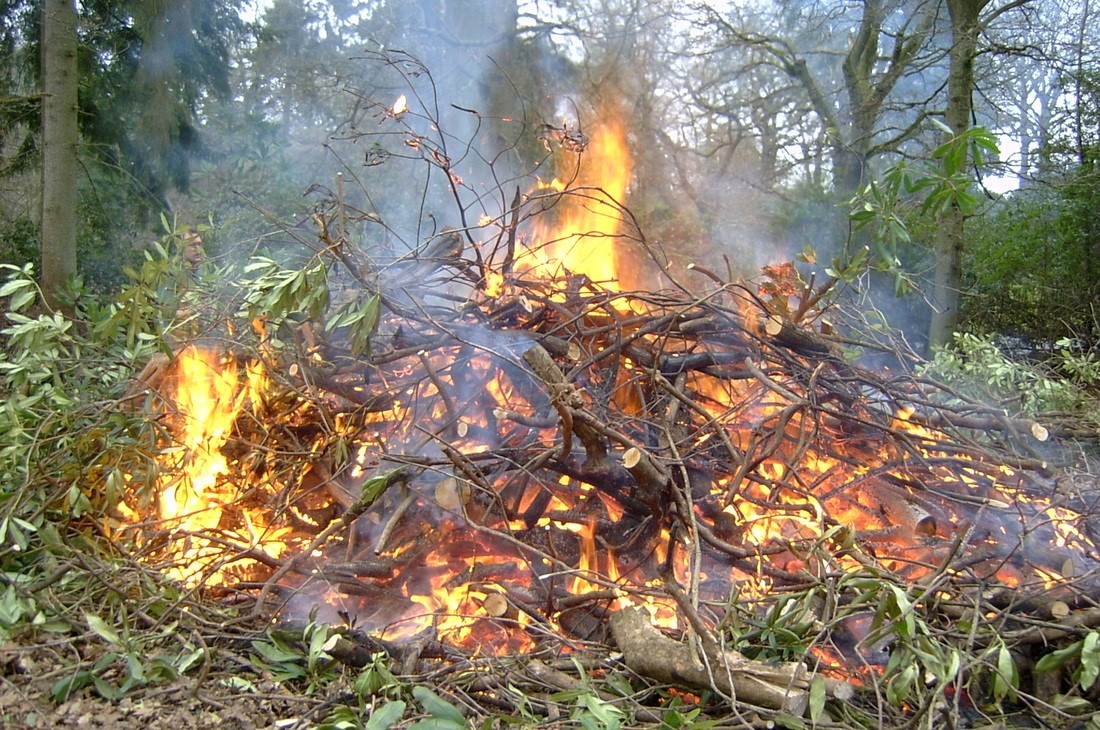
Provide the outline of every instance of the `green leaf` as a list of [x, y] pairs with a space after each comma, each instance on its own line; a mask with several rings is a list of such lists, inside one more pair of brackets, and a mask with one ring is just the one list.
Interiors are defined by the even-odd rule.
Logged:
[[23, 278], [15, 278], [10, 280], [0, 287], [0, 297], [4, 297], [11, 296], [16, 293], [34, 287], [34, 281]]
[[1080, 654], [1083, 642], [1078, 641], [1065, 648], [1059, 649], [1051, 653], [1044, 656], [1036, 663], [1034, 671], [1042, 673], [1052, 672], [1057, 670], [1064, 666], [1066, 662]]
[[352, 509], [364, 509], [368, 507], [382, 495], [391, 485], [397, 481], [400, 470], [394, 470], [384, 474], [375, 476], [367, 480], [362, 486], [360, 498]]
[[300, 652], [287, 648], [281, 647], [272, 642], [253, 641], [251, 643], [253, 648], [262, 655], [263, 658], [270, 662], [278, 663], [299, 661], [304, 658]]
[[237, 676], [232, 676], [225, 680], [224, 679], [224, 684], [229, 687], [240, 691], [253, 693], [258, 692], [257, 686], [251, 681], [245, 678]]
[[891, 592], [891, 598], [897, 612], [894, 617], [903, 619], [899, 622], [895, 620], [894, 627], [902, 636], [909, 637], [914, 636], [916, 632], [915, 617], [912, 608], [912, 604], [906, 592], [896, 585], [888, 584]]
[[1082, 715], [1091, 712], [1094, 707], [1094, 703], [1086, 698], [1074, 695], [1056, 694], [1051, 703], [1056, 708], [1060, 711], [1073, 715]]
[[249, 273], [260, 270], [277, 268], [278, 264], [270, 258], [262, 257], [255, 257], [243, 270], [244, 273]]
[[100, 617], [94, 614], [86, 613], [85, 620], [91, 630], [109, 643], [117, 647], [123, 647], [123, 642], [119, 635]]
[[806, 727], [806, 723], [802, 718], [789, 714], [781, 713], [772, 718], [777, 726], [791, 730], [802, 730]]
[[10, 310], [19, 310], [35, 302], [37, 298], [37, 292], [31, 288], [17, 293], [13, 296], [9, 304]]
[[323, 649], [329, 638], [329, 632], [326, 626], [317, 626], [310, 636], [310, 642], [308, 659], [310, 667], [313, 668], [317, 662], [331, 658]]
[[[583, 708], [583, 712], [588, 713], [598, 723], [598, 727], [608, 730], [619, 730], [623, 714], [618, 708], [594, 695], [587, 694], [578, 698], [578, 707]], [[580, 719], [584, 722], [583, 714]]]
[[207, 652], [199, 648], [194, 651], [180, 656], [176, 660], [176, 671], [180, 674], [186, 674], [189, 669], [197, 664], [200, 659], [204, 659]]
[[895, 706], [899, 706], [907, 700], [911, 694], [919, 675], [919, 667], [914, 663], [907, 666], [890, 680], [887, 686], [887, 698], [890, 703]]
[[1018, 670], [1007, 646], [1002, 644], [998, 650], [997, 665], [994, 675], [994, 697], [999, 701], [1006, 698], [1014, 699], [1019, 680]]
[[114, 700], [121, 699], [124, 694], [121, 690], [106, 680], [98, 676], [93, 676], [92, 683], [97, 693], [106, 700]]
[[137, 655], [130, 653], [126, 655], [127, 669], [131, 678], [137, 682], [142, 683], [146, 682], [146, 677], [147, 673], [145, 664]]
[[954, 134], [954, 130], [943, 121], [935, 117], [930, 117], [930, 122], [942, 132], [946, 134]]
[[409, 727], [409, 730], [468, 730], [467, 726], [464, 722], [460, 724], [448, 719], [443, 719], [435, 717], [430, 717], [418, 721]]
[[826, 690], [824, 678], [819, 675], [814, 677], [810, 687], [809, 696], [809, 712], [811, 723], [816, 725], [821, 719], [824, 711], [826, 695]]
[[1081, 650], [1081, 669], [1078, 683], [1082, 690], [1087, 691], [1092, 688], [1100, 674], [1100, 633], [1092, 631], [1083, 639]]
[[357, 694], [363, 698], [375, 695], [390, 687], [394, 686], [398, 681], [389, 668], [386, 655], [382, 652], [373, 656], [370, 664], [362, 670], [355, 680], [354, 687]]
[[412, 689], [413, 696], [427, 713], [440, 720], [445, 720], [464, 728], [466, 724], [465, 718], [459, 710], [435, 693], [423, 686], [417, 686]]
[[406, 710], [406, 703], [403, 701], [390, 701], [380, 707], [375, 708], [372, 712], [365, 726], [365, 730], [386, 730], [401, 720]]
[[79, 671], [71, 675], [60, 679], [51, 686], [50, 693], [55, 703], [60, 703], [66, 700], [74, 693], [82, 689], [92, 683], [94, 677], [90, 671]]

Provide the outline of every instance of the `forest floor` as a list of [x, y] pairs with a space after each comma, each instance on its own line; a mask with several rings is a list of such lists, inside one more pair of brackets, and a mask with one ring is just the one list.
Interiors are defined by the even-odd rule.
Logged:
[[[148, 730], [189, 730], [193, 728], [218, 728], [222, 730], [282, 730], [315, 726], [323, 717], [323, 711], [340, 698], [348, 699], [337, 681], [313, 695], [297, 694], [274, 682], [257, 680], [252, 672], [239, 672], [245, 659], [230, 652], [216, 651], [210, 669], [194, 673], [202, 676], [183, 675], [172, 680], [134, 689], [121, 699], [113, 700], [102, 697], [90, 686], [75, 692], [68, 698], [55, 703], [51, 689], [58, 678], [71, 671], [71, 661], [63, 653], [72, 650], [68, 642], [21, 643], [14, 640], [0, 647], [0, 729], [44, 728], [141, 728]], [[238, 674], [251, 677], [247, 682], [238, 681]]]

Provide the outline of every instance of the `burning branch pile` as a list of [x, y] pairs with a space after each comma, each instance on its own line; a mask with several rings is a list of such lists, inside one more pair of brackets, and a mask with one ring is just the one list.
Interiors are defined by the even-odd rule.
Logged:
[[[947, 684], [961, 672], [952, 644], [991, 641], [950, 627], [1000, 614], [1021, 622], [1048, 620], [1093, 606], [1098, 580], [1092, 504], [1028, 451], [1051, 436], [1042, 425], [1011, 418], [909, 372], [874, 371], [855, 364], [856, 343], [839, 338], [823, 318], [834, 282], [806, 283], [791, 266], [771, 267], [762, 283], [732, 282], [702, 268], [690, 274], [702, 287], [679, 285], [659, 257], [645, 263], [675, 285], [661, 292], [619, 291], [606, 273], [585, 273], [561, 252], [614, 242], [621, 252], [650, 251], [641, 233], [622, 234], [630, 215], [601, 187], [576, 184], [516, 195], [506, 214], [473, 228], [444, 232], [414, 254], [386, 262], [365, 256], [348, 241], [343, 203], [317, 216], [316, 257], [297, 273], [260, 261], [267, 281], [250, 292], [254, 345], [199, 343], [150, 366], [140, 384], [155, 392], [180, 443], [163, 465], [155, 505], [130, 504], [147, 556], [178, 579], [225, 597], [244, 596], [287, 620], [311, 614], [368, 631], [379, 647], [417, 646], [414, 656], [499, 656], [614, 640], [632, 671], [774, 710], [802, 714], [819, 679], [843, 697], [865, 672], [896, 671], [895, 706], [930, 675]], [[568, 220], [572, 234], [521, 233], [525, 221], [568, 200], [614, 226]], [[187, 406], [192, 381], [183, 364], [196, 360], [220, 389], [207, 399], [223, 420]], [[906, 654], [886, 648], [897, 641], [918, 646], [924, 671], [897, 671]], [[419, 139], [417, 149], [451, 174], [448, 158]], [[940, 629], [915, 616], [917, 606], [944, 621]], [[496, 226], [496, 238], [474, 235]]]
[[[610, 291], [580, 275], [542, 276], [508, 273], [496, 297], [475, 285], [449, 310], [410, 294], [412, 282], [370, 299], [378, 309], [369, 353], [352, 353], [339, 329], [320, 342], [308, 326], [296, 333], [314, 344], [300, 360], [276, 359], [262, 348], [250, 360], [278, 379], [265, 390], [223, 395], [236, 415], [217, 492], [165, 487], [164, 494], [193, 493], [188, 512], [211, 515], [196, 522], [167, 513], [161, 554], [184, 562], [194, 583], [215, 577], [221, 591], [254, 590], [289, 616], [319, 606], [322, 618], [348, 621], [389, 641], [432, 640], [479, 653], [529, 651], [547, 642], [615, 639], [637, 670], [664, 681], [686, 681], [685, 661], [706, 677], [704, 656], [733, 669], [709, 669], [720, 691], [770, 707], [802, 711], [807, 687], [805, 663], [745, 673], [714, 642], [714, 628], [731, 629], [730, 597], [763, 615], [779, 596], [816, 587], [831, 595], [846, 574], [891, 575], [958, 616], [970, 605], [1024, 606], [1029, 612], [1086, 605], [1096, 588], [1096, 552], [1088, 505], [1066, 493], [1041, 462], [999, 446], [1047, 437], [1040, 426], [996, 415], [916, 377], [872, 372], [852, 364], [837, 342], [810, 324], [812, 312], [775, 304], [813, 299], [808, 287], [793, 298], [774, 288], [726, 282], [693, 296]], [[875, 664], [875, 637], [857, 625], [877, 609], [842, 591], [814, 604], [815, 661], [834, 667]], [[687, 630], [702, 638], [701, 654], [660, 635], [651, 624]], [[456, 256], [441, 262], [458, 281], [472, 263]], [[684, 656], [672, 656], [664, 642], [683, 647]], [[181, 538], [189, 549], [170, 552]]]

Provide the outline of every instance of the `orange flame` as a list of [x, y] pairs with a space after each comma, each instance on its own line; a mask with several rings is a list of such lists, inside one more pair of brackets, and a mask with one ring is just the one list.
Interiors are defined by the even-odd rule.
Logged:
[[244, 399], [245, 391], [240, 387], [237, 364], [231, 361], [220, 362], [212, 352], [189, 346], [180, 355], [178, 361], [178, 383], [175, 401], [182, 420], [181, 446], [168, 470], [160, 491], [159, 516], [179, 529], [191, 531], [216, 527], [221, 517], [221, 504], [212, 498], [218, 479], [229, 469], [222, 451]]
[[593, 133], [582, 155], [577, 179], [568, 185], [558, 178], [539, 186], [543, 190], [557, 192], [569, 190], [572, 194], [563, 198], [560, 218], [552, 231], [534, 231], [533, 240], [550, 242], [535, 253], [537, 268], [551, 274], [559, 272], [561, 268], [580, 273], [614, 291], [621, 290], [618, 284], [621, 271], [621, 253], [617, 244], [623, 224], [621, 207], [625, 201], [632, 174], [632, 158], [627, 145], [625, 127], [621, 121], [612, 118], [603, 120]]
[[[269, 515], [260, 510], [254, 513], [235, 504], [237, 497], [225, 478], [232, 468], [223, 449], [231, 436], [234, 422], [247, 402], [258, 403], [267, 385], [267, 379], [258, 363], [247, 366], [244, 384], [236, 360], [221, 357], [213, 351], [188, 345], [177, 357], [174, 399], [178, 446], [165, 452], [161, 461], [161, 475], [158, 485], [157, 515], [166, 529], [185, 539], [168, 541], [167, 557], [171, 564], [164, 572], [168, 577], [192, 586], [202, 582], [213, 585], [224, 583], [225, 569], [233, 560], [226, 551], [226, 546], [236, 543], [242, 548], [263, 550], [276, 556], [285, 550], [285, 529], [271, 527]], [[217, 529], [223, 530], [225, 539], [218, 545], [201, 535]], [[224, 529], [229, 506], [237, 507], [231, 529]]]

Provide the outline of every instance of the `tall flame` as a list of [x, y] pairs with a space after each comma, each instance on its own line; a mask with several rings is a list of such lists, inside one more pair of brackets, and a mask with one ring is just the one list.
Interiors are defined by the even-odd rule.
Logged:
[[[166, 552], [172, 564], [164, 571], [169, 577], [192, 585], [201, 582], [216, 584], [224, 582], [224, 569], [233, 561], [226, 559], [226, 546], [235, 543], [246, 549], [258, 549], [277, 556], [284, 548], [283, 537], [285, 530], [271, 527], [267, 514], [252, 515], [235, 502], [238, 496], [226, 477], [231, 470], [224, 448], [231, 437], [234, 423], [246, 402], [259, 403], [268, 382], [258, 361], [248, 366], [244, 384], [235, 360], [203, 348], [189, 346], [179, 353], [176, 364], [173, 427], [177, 437], [176, 446], [162, 455], [156, 514], [164, 527], [182, 539]], [[225, 531], [225, 514], [230, 505], [238, 506], [236, 520], [246, 523]], [[214, 530], [223, 530], [223, 541], [215, 544], [202, 535]]]
[[[620, 251], [617, 244], [622, 228], [622, 209], [632, 174], [632, 158], [628, 149], [624, 124], [616, 118], [604, 118], [594, 130], [583, 153], [577, 179], [568, 187], [574, 194], [563, 198], [561, 217], [551, 232], [535, 232], [535, 240], [550, 241], [538, 254], [542, 266], [552, 270], [562, 267], [576, 273], [580, 273], [614, 291], [619, 291]], [[543, 188], [561, 191], [566, 187], [558, 178]]]
[[221, 518], [221, 504], [212, 498], [218, 479], [228, 471], [227, 459], [222, 451], [245, 397], [245, 391], [240, 387], [237, 364], [231, 361], [221, 362], [213, 352], [190, 346], [181, 352], [178, 361], [178, 382], [175, 400], [181, 419], [181, 448], [166, 473], [165, 482], [160, 490], [159, 517], [170, 521], [180, 529], [191, 531], [216, 527]]

